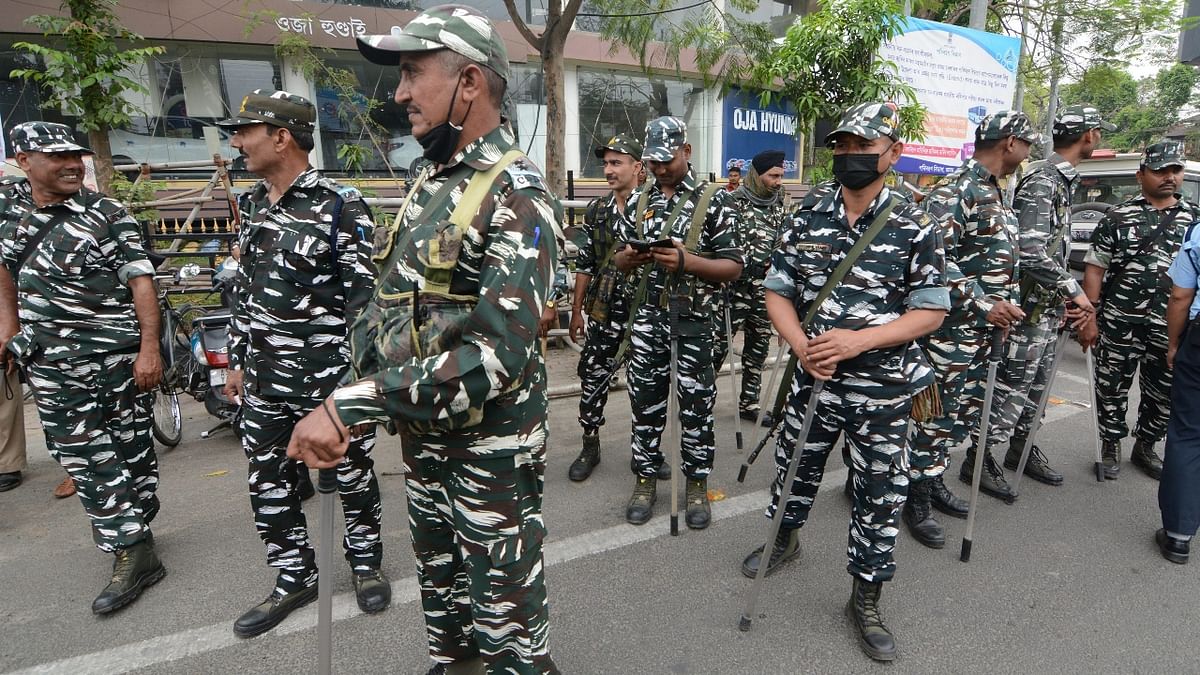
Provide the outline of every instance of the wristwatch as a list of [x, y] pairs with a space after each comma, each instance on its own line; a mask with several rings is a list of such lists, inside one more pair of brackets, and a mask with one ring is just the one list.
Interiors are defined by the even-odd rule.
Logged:
[[546, 303], [546, 307], [549, 308], [553, 308], [557, 307], [557, 301], [553, 299], [549, 299]]

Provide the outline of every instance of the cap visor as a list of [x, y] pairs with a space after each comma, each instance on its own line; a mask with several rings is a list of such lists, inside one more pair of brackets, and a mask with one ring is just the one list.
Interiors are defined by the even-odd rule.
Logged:
[[605, 154], [608, 150], [613, 149], [606, 146], [597, 146], [594, 150], [595, 157], [599, 159], [603, 159]]
[[357, 45], [360, 52], [367, 60], [380, 65], [397, 66], [400, 62], [401, 53], [422, 52], [448, 48], [445, 45], [424, 39], [402, 34], [403, 35], [382, 35], [366, 36], [357, 38]]
[[90, 148], [73, 143], [56, 143], [44, 145], [33, 151], [49, 154], [56, 153], [79, 152], [85, 154], [95, 154]]
[[1115, 132], [1117, 129], [1116, 125], [1106, 121], [1101, 121], [1099, 126], [1106, 131]]
[[1146, 164], [1145, 166], [1151, 170], [1158, 170], [1169, 167], [1174, 166], [1184, 167], [1185, 165], [1182, 160], [1172, 160]]
[[215, 126], [226, 127], [239, 127], [262, 123], [266, 123], [262, 120], [242, 115], [239, 116], [220, 121], [215, 122]]

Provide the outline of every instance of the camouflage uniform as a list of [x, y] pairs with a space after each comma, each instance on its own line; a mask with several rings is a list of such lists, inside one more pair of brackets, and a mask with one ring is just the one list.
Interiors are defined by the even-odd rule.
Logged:
[[[139, 392], [133, 380], [133, 367], [142, 339], [129, 285], [130, 279], [155, 273], [143, 249], [137, 223], [119, 202], [85, 188], [61, 202], [40, 208], [34, 203], [31, 186], [23, 181], [8, 188], [0, 226], [0, 257], [15, 279], [21, 329], [8, 346], [23, 366], [34, 395], [50, 453], [72, 477], [85, 512], [91, 517], [95, 545], [106, 553], [130, 548], [149, 537], [149, 525], [159, 510], [157, 462], [151, 438], [150, 392]], [[36, 122], [14, 128], [13, 136], [62, 134], [60, 146], [42, 144], [38, 152], [79, 151], [66, 127]], [[17, 260], [30, 240], [43, 227], [49, 232], [17, 273]], [[14, 149], [21, 150], [25, 138], [14, 138]]]
[[[745, 256], [745, 266], [741, 275], [737, 280], [726, 285], [726, 298], [730, 304], [730, 329], [735, 336], [740, 330], [744, 331], [739, 412], [756, 415], [759, 407], [762, 369], [769, 351], [772, 329], [766, 310], [763, 282], [779, 237], [779, 231], [785, 217], [782, 195], [777, 192], [769, 204], [760, 204], [751, 199], [748, 184], [753, 180], [749, 175], [743, 185], [731, 194], [730, 207], [734, 215], [735, 240]], [[726, 359], [729, 343], [724, 321], [724, 303], [715, 317], [714, 354], [714, 368], [719, 369]], [[752, 167], [751, 176], [756, 175]]]
[[[1128, 433], [1126, 414], [1129, 390], [1139, 363], [1141, 396], [1135, 437], [1152, 446], [1164, 437], [1170, 412], [1171, 371], [1166, 362], [1167, 340], [1165, 310], [1172, 286], [1167, 271], [1179, 250], [1184, 234], [1200, 217], [1200, 208], [1181, 198], [1175, 206], [1159, 210], [1150, 205], [1144, 196], [1138, 195], [1110, 209], [1095, 228], [1085, 263], [1106, 269], [1098, 317], [1099, 339], [1095, 353], [1095, 381], [1101, 439], [1119, 443]], [[1175, 152], [1173, 163], [1182, 165], [1181, 153]], [[1153, 163], [1150, 168], [1161, 168], [1173, 162]], [[1159, 226], [1168, 223], [1166, 232], [1158, 232]], [[1154, 244], [1144, 247], [1156, 233]]]
[[[245, 392], [239, 423], [243, 448], [248, 460], [248, 483], [256, 527], [267, 548], [268, 565], [280, 569], [277, 585], [280, 593], [291, 593], [316, 582], [315, 552], [309, 541], [297, 483], [297, 471], [308, 470], [285, 455], [294, 425], [329, 396], [349, 367], [348, 327], [370, 296], [375, 276], [370, 258], [373, 225], [369, 210], [357, 190], [334, 183], [311, 168], [301, 173], [275, 203], [268, 201], [269, 184], [260, 181], [241, 202], [243, 228], [238, 236], [241, 253], [231, 335], [230, 368], [243, 370]], [[351, 440], [347, 458], [338, 467], [338, 488], [346, 525], [344, 544], [347, 559], [356, 573], [379, 569], [382, 557], [380, 492], [370, 453], [376, 440], [372, 429]]]
[[[437, 171], [422, 172], [394, 227], [377, 229], [375, 260], [380, 263], [377, 290], [350, 333], [355, 381], [334, 392], [338, 415], [346, 425], [376, 421], [401, 434], [409, 518], [431, 656], [442, 664], [482, 657], [490, 672], [557, 672], [548, 652], [548, 617], [542, 548], [545, 531], [541, 508], [547, 427], [546, 374], [537, 339], [538, 319], [549, 295], [561, 238], [561, 209], [536, 166], [520, 155], [488, 185], [480, 205], [462, 229], [446, 223], [474, 176], [487, 176], [516, 145], [503, 125], [469, 143]], [[449, 48], [508, 78], [505, 45], [487, 19], [463, 7], [445, 6], [427, 10], [398, 34], [359, 38], [359, 49], [373, 62], [395, 66], [402, 52]]]
[[[948, 451], [966, 440], [972, 428], [978, 425], [984, 396], [991, 327], [986, 318], [997, 299], [1016, 303], [1019, 245], [1017, 220], [996, 177], [972, 157], [957, 170], [942, 179], [920, 205], [940, 225], [944, 239], [946, 283], [950, 290], [952, 308], [939, 330], [924, 339], [924, 347], [937, 376], [944, 416], [915, 425], [911, 455], [911, 479], [915, 482], [942, 475], [948, 465]], [[976, 140], [999, 140], [1013, 135], [1032, 144], [1038, 138], [1025, 115], [1007, 113], [990, 115], [979, 124]]]
[[[635, 473], [642, 477], [654, 477], [664, 460], [660, 439], [665, 428], [669, 382], [671, 327], [667, 300], [674, 290], [690, 298], [688, 307], [679, 314], [677, 381], [683, 474], [692, 479], [706, 479], [711, 469], [715, 452], [712, 414], [715, 397], [713, 362], [714, 317], [711, 310], [718, 286], [695, 275], [680, 275], [678, 279], [660, 265], [648, 264], [635, 272], [639, 287], [645, 278], [645, 290], [639, 304], [636, 297], [630, 341], [632, 353], [627, 370], [633, 418], [632, 449]], [[669, 200], [656, 183], [646, 191], [644, 212], [637, 212], [642, 199], [628, 202], [625, 240], [635, 241], [671, 238], [685, 242], [693, 226], [693, 214], [709, 183], [697, 180], [691, 166]], [[712, 196], [704, 215], [696, 245], [691, 251], [707, 257], [742, 262], [728, 205], [729, 193], [718, 189]], [[679, 118], [663, 117], [647, 123], [646, 153], [663, 146], [669, 136], [672, 148], [686, 144], [686, 126]], [[665, 222], [683, 200], [673, 223]]]

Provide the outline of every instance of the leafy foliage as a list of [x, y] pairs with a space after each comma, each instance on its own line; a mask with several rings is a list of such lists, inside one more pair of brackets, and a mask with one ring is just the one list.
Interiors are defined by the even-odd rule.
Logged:
[[1064, 87], [1062, 100], [1066, 103], [1089, 103], [1097, 107], [1105, 118], [1113, 121], [1118, 130], [1104, 135], [1104, 144], [1118, 151], [1138, 151], [1162, 138], [1169, 128], [1179, 122], [1180, 111], [1192, 101], [1194, 90], [1200, 82], [1200, 72], [1188, 65], [1177, 64], [1159, 71], [1156, 76], [1137, 82], [1124, 70], [1100, 63], [1085, 71], [1079, 82]]

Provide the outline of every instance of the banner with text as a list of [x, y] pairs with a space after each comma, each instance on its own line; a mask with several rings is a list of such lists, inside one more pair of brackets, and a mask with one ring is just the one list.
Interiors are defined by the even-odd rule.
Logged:
[[723, 153], [721, 166], [723, 172], [734, 166], [747, 171], [753, 156], [766, 150], [782, 150], [785, 155], [784, 166], [786, 178], [796, 178], [798, 174], [797, 158], [798, 142], [796, 135], [796, 116], [788, 103], [760, 106], [758, 97], [746, 94], [737, 89], [732, 89], [723, 100], [724, 119], [722, 141]]
[[880, 56], [897, 64], [900, 76], [915, 90], [918, 99], [927, 109], [924, 142], [905, 143], [905, 153], [895, 168], [900, 172], [942, 175], [952, 172], [973, 152], [975, 128], [984, 115], [1011, 108], [1015, 86], [1020, 44], [1018, 38], [909, 17], [905, 32], [880, 49]]

